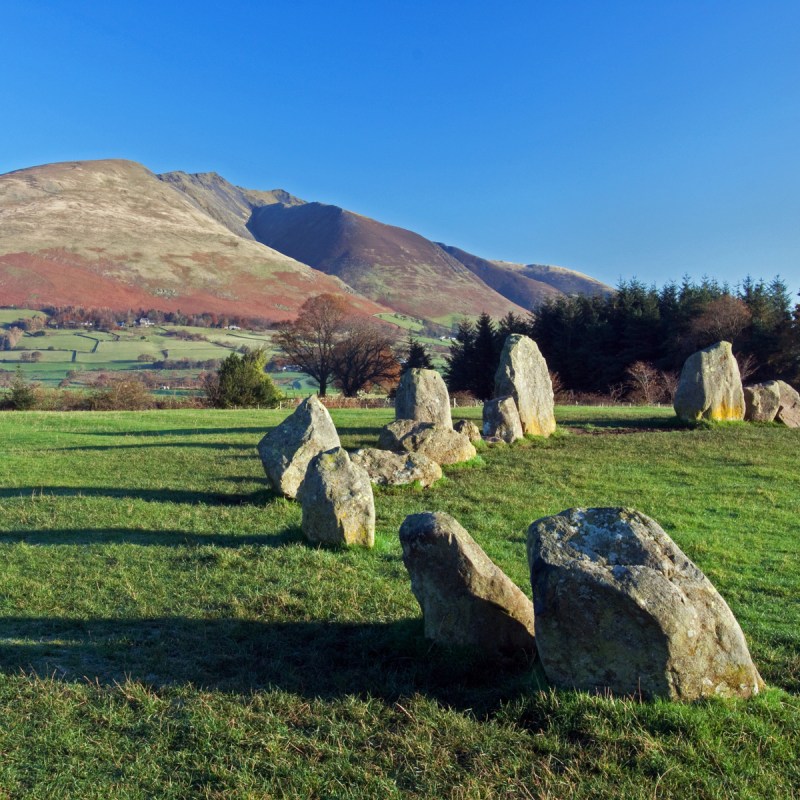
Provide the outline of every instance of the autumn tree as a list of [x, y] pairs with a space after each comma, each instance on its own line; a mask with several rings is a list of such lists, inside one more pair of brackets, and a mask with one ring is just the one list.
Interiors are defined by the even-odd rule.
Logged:
[[344, 298], [329, 294], [322, 294], [307, 299], [303, 304], [296, 319], [280, 324], [274, 341], [283, 350], [289, 363], [295, 365], [302, 372], [312, 377], [319, 384], [319, 396], [324, 397], [334, 376], [335, 350], [343, 339], [346, 326], [347, 308]]
[[375, 385], [396, 382], [400, 371], [400, 366], [393, 349], [395, 338], [388, 327], [365, 318], [353, 318], [345, 321], [343, 335], [332, 351], [332, 371], [336, 385], [346, 397], [353, 397], [360, 391]]
[[752, 320], [752, 313], [744, 301], [728, 294], [724, 294], [706, 303], [700, 315], [692, 320], [691, 329], [701, 346], [706, 346], [715, 342], [723, 340], [731, 342], [742, 333]]

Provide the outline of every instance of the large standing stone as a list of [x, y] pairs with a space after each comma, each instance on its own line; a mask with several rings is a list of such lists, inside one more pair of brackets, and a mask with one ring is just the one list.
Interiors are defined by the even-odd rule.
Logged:
[[523, 430], [519, 414], [513, 398], [508, 396], [501, 398], [496, 398], [485, 403], [483, 409], [483, 435], [488, 438], [493, 437], [499, 438], [508, 443], [523, 438]]
[[460, 524], [448, 514], [427, 512], [406, 516], [399, 533], [403, 554], [403, 560], [411, 579], [411, 588], [423, 612], [425, 637], [446, 645], [473, 645], [491, 653], [502, 651], [534, 651], [534, 616], [531, 601], [491, 560]]
[[743, 388], [743, 392], [745, 403], [745, 420], [757, 422], [770, 422], [774, 420], [780, 406], [780, 390], [777, 381], [769, 381]]
[[382, 428], [379, 437], [379, 447], [386, 450], [420, 453], [440, 464], [450, 464], [469, 460], [476, 456], [476, 449], [467, 436], [456, 432], [451, 428], [446, 428], [427, 423], [410, 420], [399, 420]]
[[732, 346], [729, 342], [721, 341], [691, 355], [684, 364], [673, 404], [677, 416], [685, 421], [710, 420], [743, 420], [745, 411], [744, 395], [738, 365], [732, 353]]
[[452, 428], [452, 422], [449, 393], [442, 377], [436, 370], [413, 368], [406, 371], [402, 376], [396, 391], [395, 407], [397, 420], [406, 419], [432, 423], [445, 428]]
[[339, 447], [316, 455], [308, 464], [307, 473], [298, 493], [298, 498], [302, 506], [302, 529], [306, 537], [313, 542], [337, 543], [373, 546], [375, 529], [375, 513], [372, 487], [366, 470], [352, 463], [346, 451]]
[[511, 396], [516, 403], [524, 434], [548, 436], [555, 430], [554, 401], [552, 385], [546, 363], [536, 343], [528, 337], [520, 334], [511, 334], [506, 339], [495, 378], [495, 397]]
[[273, 487], [289, 498], [295, 498], [299, 487], [305, 476], [309, 461], [318, 453], [340, 446], [339, 436], [327, 410], [316, 395], [312, 395], [298, 405], [297, 409], [281, 423], [262, 438], [258, 445], [258, 451], [268, 478]]
[[537, 647], [547, 678], [556, 685], [592, 691], [686, 700], [713, 695], [734, 695], [746, 697], [757, 693], [764, 685], [751, 659], [744, 636], [729, 607], [701, 571], [683, 553], [655, 521], [633, 510], [616, 508], [573, 509], [533, 522], [528, 531], [528, 552], [536, 620]]
[[482, 441], [481, 429], [471, 421], [466, 419], [461, 419], [454, 423], [453, 427], [456, 432], [466, 435], [471, 442]]
[[368, 448], [358, 450], [351, 454], [351, 461], [366, 470], [373, 484], [386, 485], [402, 485], [419, 482], [423, 487], [427, 487], [442, 477], [442, 471], [440, 465], [426, 456], [419, 453], [397, 453], [379, 449]]
[[791, 386], [783, 381], [776, 381], [779, 390], [780, 398], [779, 407], [775, 419], [788, 427], [793, 428], [800, 427], [800, 394]]

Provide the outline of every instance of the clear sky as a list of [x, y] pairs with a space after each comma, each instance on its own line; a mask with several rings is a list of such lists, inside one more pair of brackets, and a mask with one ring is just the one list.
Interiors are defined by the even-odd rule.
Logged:
[[794, 291], [800, 290], [800, 2], [796, 0], [633, 0], [478, 2], [257, 0], [96, 2], [81, 0], [7, 0], [0, 5], [0, 172], [56, 161], [118, 157], [140, 161], [153, 170], [215, 171], [246, 188], [283, 188], [305, 199], [330, 202], [487, 257], [569, 266], [611, 283], [634, 276], [648, 283], [705, 275], [735, 283], [747, 274], [768, 279], [779, 273]]

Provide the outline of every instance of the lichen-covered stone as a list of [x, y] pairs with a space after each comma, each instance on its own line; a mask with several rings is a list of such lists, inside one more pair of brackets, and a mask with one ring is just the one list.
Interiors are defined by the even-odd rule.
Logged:
[[481, 429], [470, 420], [460, 419], [454, 423], [453, 427], [456, 432], [466, 435], [472, 443], [482, 440]]
[[770, 422], [774, 420], [780, 406], [780, 390], [777, 381], [768, 381], [743, 388], [745, 406], [745, 420], [756, 422]]
[[475, 457], [476, 451], [474, 446], [465, 435], [459, 433], [450, 428], [446, 428], [427, 423], [410, 420], [399, 420], [382, 428], [379, 437], [379, 448], [400, 452], [420, 453], [440, 464], [450, 464], [465, 461]]
[[800, 427], [800, 394], [791, 386], [783, 381], [776, 381], [779, 392], [779, 407], [774, 420], [782, 423], [788, 427], [793, 428]]
[[732, 345], [728, 342], [721, 341], [691, 355], [684, 364], [673, 404], [677, 416], [685, 421], [712, 420], [744, 420], [745, 408], [744, 395], [738, 365], [732, 353]]
[[396, 391], [395, 408], [396, 420], [407, 419], [431, 423], [441, 427], [452, 428], [452, 421], [449, 396], [447, 388], [442, 377], [436, 370], [413, 368], [406, 371], [402, 376]]
[[407, 516], [399, 531], [403, 554], [403, 560], [411, 579], [411, 588], [422, 610], [426, 637], [445, 645], [469, 645], [479, 647], [489, 655], [504, 652], [534, 652], [534, 616], [531, 601], [491, 560], [460, 524], [448, 514], [427, 512]]
[[316, 395], [312, 395], [298, 405], [294, 412], [262, 438], [258, 445], [258, 451], [267, 476], [272, 486], [288, 498], [295, 498], [299, 487], [305, 476], [308, 463], [318, 453], [340, 446], [339, 436], [327, 410]]
[[417, 482], [424, 487], [428, 487], [443, 476], [440, 465], [421, 453], [396, 453], [380, 449], [364, 448], [358, 450], [351, 454], [351, 461], [366, 470], [373, 484], [382, 485], [403, 485]]
[[495, 397], [512, 396], [516, 404], [524, 434], [547, 436], [553, 433], [556, 427], [553, 390], [546, 362], [535, 342], [528, 337], [520, 334], [511, 334], [506, 339], [495, 378]]
[[537, 648], [547, 678], [558, 686], [605, 693], [688, 700], [715, 695], [750, 697], [764, 686], [751, 659], [744, 636], [729, 607], [701, 571], [685, 555], [653, 519], [633, 510], [617, 508], [573, 509], [533, 522], [528, 531], [528, 554], [536, 619]]
[[508, 396], [487, 401], [483, 408], [483, 436], [489, 439], [501, 439], [508, 444], [524, 437], [520, 417], [514, 399]]
[[307, 472], [297, 496], [302, 506], [302, 531], [310, 541], [337, 544], [373, 546], [375, 530], [375, 513], [372, 486], [367, 473], [362, 467], [352, 463], [346, 451], [340, 447], [316, 455], [308, 464]]

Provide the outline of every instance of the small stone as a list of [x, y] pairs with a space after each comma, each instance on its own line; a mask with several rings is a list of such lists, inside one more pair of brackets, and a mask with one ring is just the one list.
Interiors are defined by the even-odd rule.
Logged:
[[777, 381], [768, 381], [763, 383], [745, 387], [743, 391], [745, 403], [745, 420], [756, 422], [770, 422], [774, 420], [780, 406], [780, 389]]
[[499, 438], [509, 444], [523, 437], [522, 425], [513, 397], [508, 396], [490, 400], [485, 403], [483, 409], [483, 435], [488, 438]]
[[396, 453], [385, 450], [370, 448], [358, 449], [350, 455], [351, 461], [366, 470], [373, 484], [384, 485], [403, 485], [417, 482], [424, 487], [428, 487], [443, 476], [440, 465], [426, 456], [419, 453]]
[[489, 655], [505, 652], [534, 652], [534, 619], [532, 603], [518, 587], [499, 569], [459, 523], [448, 514], [426, 512], [406, 517], [399, 532], [403, 553], [403, 560], [411, 579], [411, 588], [422, 610], [426, 637], [444, 645], [467, 645], [479, 647]]
[[729, 342], [721, 341], [691, 355], [684, 364], [673, 404], [677, 416], [685, 421], [712, 420], [744, 420], [745, 408], [744, 395], [738, 365], [732, 353], [732, 346]]
[[780, 398], [779, 408], [776, 415], [775, 419], [788, 427], [793, 428], [800, 427], [800, 394], [790, 385], [782, 381], [776, 381], [779, 390]]
[[298, 405], [294, 412], [262, 438], [258, 445], [258, 451], [268, 479], [272, 486], [286, 497], [295, 498], [299, 487], [305, 476], [308, 463], [318, 453], [340, 446], [339, 436], [328, 411], [316, 395], [312, 395]]
[[436, 370], [413, 368], [406, 371], [402, 376], [396, 391], [395, 410], [397, 420], [406, 419], [431, 423], [441, 427], [452, 428], [452, 423], [449, 394], [443, 378]]
[[469, 460], [477, 454], [474, 446], [465, 435], [458, 433], [451, 428], [445, 428], [428, 423], [405, 420], [399, 420], [384, 427], [379, 434], [379, 447], [387, 450], [421, 453], [439, 464], [450, 464]]
[[339, 447], [319, 454], [310, 461], [305, 478], [298, 493], [298, 499], [302, 506], [302, 529], [308, 541], [373, 547], [375, 531], [375, 513], [372, 487], [366, 470], [352, 463], [346, 451]]
[[467, 436], [470, 442], [474, 443], [482, 440], [481, 429], [471, 421], [464, 419], [459, 419], [453, 426], [455, 431]]

